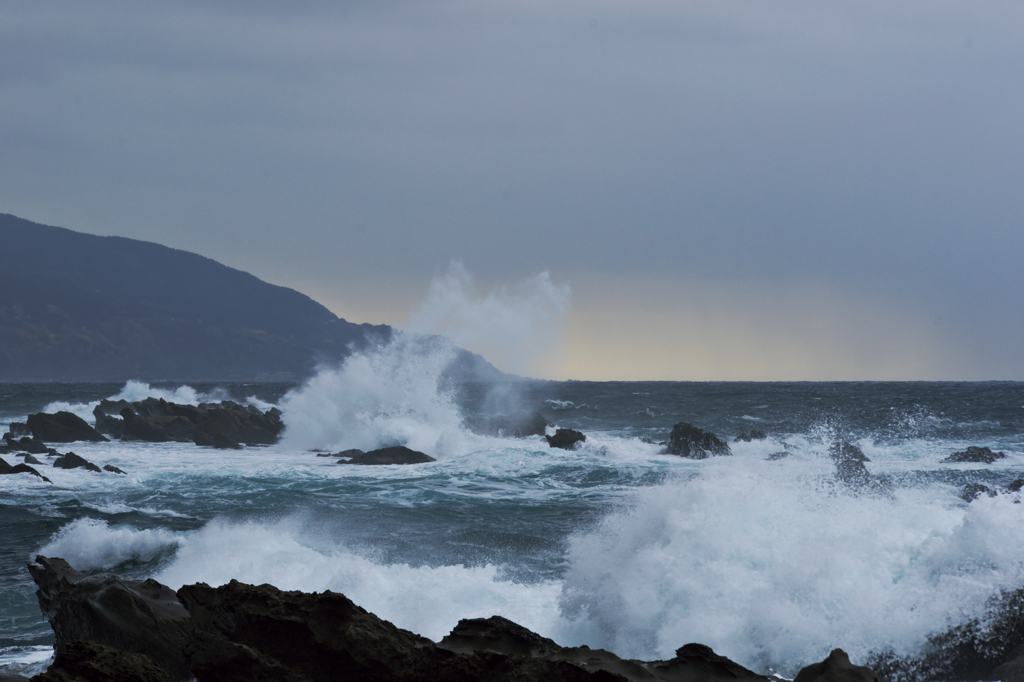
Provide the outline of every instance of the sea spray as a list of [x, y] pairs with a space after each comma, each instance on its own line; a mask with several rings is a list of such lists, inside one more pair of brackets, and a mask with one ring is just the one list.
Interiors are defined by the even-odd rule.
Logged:
[[460, 262], [454, 260], [446, 273], [432, 281], [425, 301], [408, 322], [407, 330], [415, 333], [444, 335], [460, 347], [479, 353], [504, 371], [537, 376], [557, 371], [561, 360], [562, 346], [562, 329], [571, 297], [569, 285], [553, 283], [548, 272], [542, 272], [511, 285], [501, 286], [483, 295], [479, 294], [473, 278]]
[[825, 656], [831, 648], [842, 647], [856, 659], [890, 647], [900, 653], [913, 653], [928, 635], [983, 612], [987, 600], [1000, 591], [1024, 585], [1024, 508], [1015, 494], [986, 498], [965, 507], [952, 488], [942, 485], [897, 489], [892, 497], [857, 493], [836, 485], [828, 462], [811, 457], [770, 462], [721, 458], [709, 461], [700, 474], [638, 492], [631, 505], [604, 518], [596, 529], [578, 534], [569, 540], [569, 563], [561, 603], [566, 617], [586, 619], [601, 639], [595, 643], [623, 655], [643, 658], [668, 656], [683, 643], [697, 640], [752, 667], [792, 674], [802, 665]]
[[324, 367], [301, 387], [287, 394], [280, 403], [286, 428], [280, 446], [286, 449], [324, 449], [338, 451], [351, 448], [367, 450], [395, 445], [401, 445], [438, 457], [449, 451], [459, 449], [462, 442], [461, 416], [450, 392], [445, 390], [441, 381], [443, 373], [456, 357], [457, 350], [443, 338], [396, 333], [389, 343], [347, 356], [337, 368]]

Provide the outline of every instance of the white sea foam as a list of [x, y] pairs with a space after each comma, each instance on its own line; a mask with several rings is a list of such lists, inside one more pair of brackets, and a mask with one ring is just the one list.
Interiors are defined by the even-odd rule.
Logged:
[[[201, 402], [213, 402], [227, 399], [227, 394], [220, 390], [215, 390], [209, 393], [200, 393], [188, 385], [184, 385], [172, 390], [163, 389], [151, 386], [147, 383], [135, 380], [128, 380], [120, 392], [108, 399], [113, 401], [124, 400], [128, 402], [141, 401], [151, 397], [179, 404], [197, 405]], [[84, 403], [72, 403], [61, 401], [54, 401], [43, 408], [43, 412], [50, 413], [65, 411], [75, 414], [85, 420], [91, 422], [95, 421], [92, 413], [95, 407], [99, 405], [99, 401]], [[252, 403], [255, 398], [250, 398], [248, 402]]]
[[966, 508], [949, 486], [898, 490], [894, 497], [856, 496], [830, 485], [832, 466], [825, 458], [799, 457], [797, 461], [766, 462], [728, 458], [707, 461], [700, 475], [637, 492], [632, 505], [606, 517], [596, 529], [571, 538], [568, 551], [570, 565], [561, 602], [567, 616], [587, 622], [593, 645], [604, 646], [624, 655], [644, 658], [669, 656], [685, 642], [699, 641], [746, 665], [790, 674], [838, 645], [860, 660], [869, 652], [891, 646], [902, 653], [917, 650], [926, 636], [981, 610], [988, 596], [1024, 583], [1024, 506], [1008, 495], [980, 499]]
[[111, 527], [105, 521], [89, 518], [80, 518], [62, 527], [38, 553], [43, 555], [60, 557], [66, 560], [77, 570], [86, 571], [112, 568], [128, 561], [151, 561], [163, 553], [176, 547], [181, 539], [179, 535], [165, 529], [135, 529], [127, 527]]
[[300, 388], [287, 394], [280, 403], [286, 428], [280, 446], [289, 449], [318, 449], [341, 450], [351, 448], [366, 450], [395, 445], [403, 445], [436, 457], [462, 450], [464, 439], [460, 413], [451, 395], [441, 387], [442, 374], [455, 357], [455, 348], [443, 339], [396, 333], [388, 344], [348, 356], [338, 368], [323, 368]]

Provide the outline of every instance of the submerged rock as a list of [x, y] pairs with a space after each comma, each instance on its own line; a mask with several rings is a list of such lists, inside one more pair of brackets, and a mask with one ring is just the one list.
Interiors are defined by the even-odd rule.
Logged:
[[372, 465], [412, 464], [432, 462], [437, 460], [424, 453], [401, 446], [394, 446], [366, 452], [359, 450], [346, 450], [335, 456], [346, 458], [337, 460], [339, 464]]
[[539, 412], [517, 412], [515, 413], [485, 417], [467, 418], [464, 423], [471, 431], [484, 435], [503, 437], [518, 437], [541, 436], [545, 435], [546, 428], [552, 424]]
[[560, 428], [556, 430], [555, 434], [550, 436], [544, 436], [549, 446], [549, 447], [570, 450], [574, 449], [576, 444], [582, 442], [586, 442], [586, 436], [581, 432], [571, 429]]
[[966, 462], [991, 464], [998, 460], [1006, 457], [1005, 453], [992, 451], [989, 447], [968, 446], [965, 450], [956, 452], [940, 461], [943, 463], [962, 463]]
[[961, 493], [961, 498], [969, 503], [983, 495], [990, 497], [995, 497], [998, 493], [984, 484], [973, 482], [965, 485]]
[[732, 454], [728, 444], [721, 440], [716, 435], [684, 422], [678, 422], [673, 428], [664, 454], [670, 454], [695, 459], [703, 459], [713, 456], [726, 456]]
[[767, 434], [761, 430], [754, 429], [741, 434], [735, 438], [734, 442], [751, 442], [757, 440], [764, 440], [767, 438]]
[[80, 441], [103, 442], [109, 440], [98, 432], [83, 419], [72, 413], [63, 411], [53, 414], [39, 413], [28, 416], [27, 425], [31, 432], [33, 437], [44, 442], [59, 443], [64, 443]]
[[801, 668], [793, 682], [879, 682], [879, 678], [870, 667], [862, 666], [857, 666], [851, 663], [847, 653], [841, 649], [834, 649], [824, 661]]
[[72, 452], [69, 452], [64, 455], [59, 457], [54, 461], [52, 467], [57, 468], [65, 469], [84, 468], [87, 470], [99, 473], [101, 470], [98, 466], [88, 461]]

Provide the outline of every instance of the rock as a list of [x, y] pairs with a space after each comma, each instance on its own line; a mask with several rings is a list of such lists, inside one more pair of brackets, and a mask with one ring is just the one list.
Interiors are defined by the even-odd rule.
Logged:
[[874, 479], [863, 463], [871, 460], [865, 456], [860, 448], [848, 442], [839, 442], [831, 445], [829, 449], [829, 455], [836, 464], [836, 478], [846, 484], [857, 486], [869, 485]]
[[994, 677], [1002, 682], [1024, 682], [1024, 645], [1016, 647], [1010, 654], [1008, 661], [994, 668], [993, 673]]
[[541, 436], [545, 435], [547, 427], [552, 424], [539, 412], [517, 412], [515, 413], [485, 417], [469, 418], [465, 420], [466, 426], [475, 433], [492, 436], [503, 437], [518, 437]]
[[995, 497], [997, 492], [982, 484], [978, 483], [969, 483], [964, 486], [960, 497], [964, 500], [969, 503], [985, 494], [989, 497]]
[[191, 616], [198, 636], [185, 651], [198, 682], [261, 679], [302, 680], [337, 680], [342, 670], [346, 680], [407, 680], [423, 659], [442, 657], [431, 655], [433, 643], [408, 631], [402, 630], [358, 607], [343, 595], [330, 592], [315, 594], [281, 591], [269, 585], [252, 586], [233, 581], [216, 589], [202, 583], [182, 587], [177, 594]]
[[842, 649], [834, 649], [824, 661], [812, 664], [801, 669], [795, 677], [793, 682], [879, 682], [879, 678], [869, 667], [852, 665], [848, 656]]
[[83, 575], [59, 559], [38, 558], [30, 570], [39, 587], [39, 604], [55, 630], [57, 659], [41, 679], [50, 682], [109, 680], [183, 680], [194, 678], [200, 682], [326, 682], [341, 679], [353, 682], [547, 682], [606, 682], [623, 681], [706, 682], [769, 681], [699, 644], [686, 644], [672, 660], [647, 662], [624, 660], [606, 651], [585, 647], [565, 648], [502, 617], [462, 620], [439, 645], [370, 614], [339, 593], [285, 592], [269, 585], [253, 586], [233, 581], [216, 589], [203, 583], [183, 587], [176, 593], [154, 581], [128, 581], [109, 574]]
[[1024, 488], [1024, 479], [1016, 479], [1007, 486], [1007, 492], [1016, 492]]
[[0, 475], [10, 475], [22, 473], [28, 473], [36, 476], [48, 483], [52, 483], [49, 479], [42, 475], [37, 470], [25, 463], [20, 463], [12, 466], [4, 460], [0, 458]]
[[15, 422], [9, 425], [8, 431], [12, 438], [18, 438], [26, 436], [31, 436], [31, 431], [27, 424]]
[[100, 433], [113, 438], [122, 438], [124, 434], [124, 420], [110, 416], [99, 406], [94, 408], [93, 413], [95, 420], [95, 428]]
[[26, 452], [30, 454], [49, 454], [57, 452], [49, 447], [40, 440], [26, 436], [16, 440], [9, 438], [5, 434], [5, 441], [10, 451], [15, 452]]
[[30, 678], [22, 675], [11, 673], [0, 673], [0, 682], [30, 682]]
[[731, 455], [731, 450], [727, 444], [715, 435], [683, 421], [674, 425], [666, 448], [663, 454], [669, 454], [696, 459], [703, 459], [713, 456], [722, 456]]
[[919, 655], [902, 657], [889, 653], [876, 656], [868, 663], [881, 679], [897, 682], [912, 682], [920, 680], [1011, 680], [995, 672], [1005, 665], [1004, 673], [1019, 670], [1019, 657], [1024, 651], [1024, 588], [1000, 594], [990, 602], [986, 613], [937, 635], [929, 636]]
[[104, 415], [111, 416], [120, 415], [121, 410], [130, 406], [129, 402], [123, 399], [116, 401], [111, 401], [107, 399], [103, 399], [94, 410], [94, 416], [97, 410], [101, 411]]
[[781, 451], [777, 452], [771, 453], [767, 456], [767, 461], [777, 461], [788, 457], [790, 453], [786, 451]]
[[115, 466], [109, 464], [103, 465], [103, 470], [106, 471], [118, 474], [126, 475], [124, 471]]
[[102, 470], [97, 466], [89, 462], [83, 458], [72, 452], [69, 452], [64, 455], [57, 458], [53, 463], [52, 467], [64, 469], [83, 468], [98, 473]]
[[755, 429], [743, 433], [736, 437], [735, 442], [751, 442], [755, 440], [763, 440], [768, 437], [764, 431]]
[[1006, 458], [1005, 452], [994, 452], [988, 447], [969, 446], [965, 450], [954, 453], [940, 461], [943, 463], [960, 463], [964, 462], [992, 464], [998, 459]]
[[61, 411], [54, 414], [41, 413], [29, 415], [27, 419], [27, 424], [34, 438], [47, 442], [65, 443], [79, 441], [104, 442], [108, 440], [81, 418], [71, 412]]
[[201, 431], [196, 431], [194, 438], [194, 443], [201, 446], [212, 447], [218, 449], [242, 449], [242, 445], [218, 433], [212, 435]]
[[191, 619], [173, 591], [153, 580], [137, 581], [124, 579], [110, 573], [101, 573], [87, 576], [75, 570], [63, 559], [37, 556], [36, 563], [27, 567], [38, 586], [37, 595], [42, 612], [54, 629], [56, 654], [60, 656], [77, 640], [88, 640], [129, 653], [146, 655], [173, 680], [188, 681], [193, 677], [182, 652], [195, 635]]
[[348, 450], [338, 453], [338, 457], [347, 457], [350, 459], [339, 459], [338, 464], [375, 465], [409, 464], [433, 462], [437, 460], [424, 453], [401, 446], [394, 446], [379, 449], [368, 452], [364, 452], [357, 450]]
[[586, 442], [586, 436], [578, 431], [570, 429], [560, 429], [556, 430], [555, 434], [550, 436], [545, 436], [549, 447], [570, 450], [574, 449], [576, 443], [582, 442]]
[[68, 644], [57, 656], [46, 672], [31, 678], [33, 682], [171, 682], [171, 678], [146, 655], [138, 653], [130, 653], [92, 641], [76, 640]]
[[30, 453], [24, 453], [16, 455], [18, 457], [23, 458], [23, 462], [26, 464], [42, 465], [42, 462], [40, 461]]

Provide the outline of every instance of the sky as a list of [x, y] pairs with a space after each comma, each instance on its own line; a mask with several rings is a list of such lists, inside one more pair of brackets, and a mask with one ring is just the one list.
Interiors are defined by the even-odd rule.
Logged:
[[509, 371], [533, 376], [604, 380], [1024, 380], [1024, 3], [932, 0], [876, 1], [455, 0], [50, 2], [0, 3], [0, 212], [89, 233], [133, 237], [192, 251], [310, 295], [346, 319], [445, 333]]

